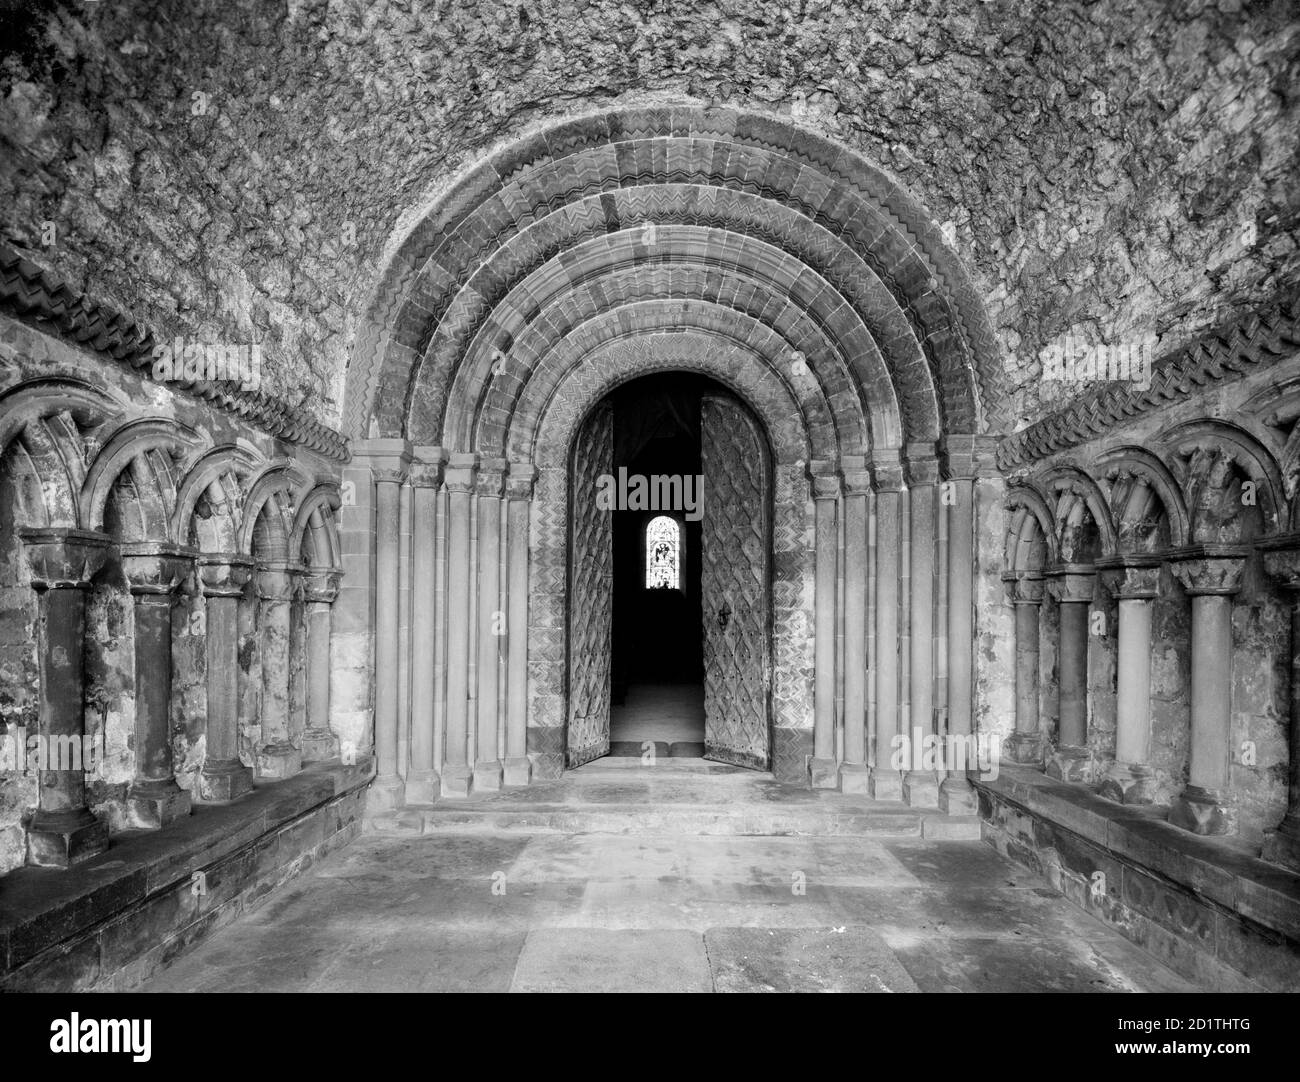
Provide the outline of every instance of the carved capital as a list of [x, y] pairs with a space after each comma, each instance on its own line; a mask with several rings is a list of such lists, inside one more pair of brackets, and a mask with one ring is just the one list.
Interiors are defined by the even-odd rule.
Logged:
[[411, 461], [411, 446], [403, 439], [375, 439], [367, 441], [353, 450], [353, 461], [369, 465], [375, 483], [390, 483], [401, 484], [406, 478]]
[[1053, 598], [1062, 603], [1077, 602], [1091, 602], [1095, 593], [1096, 574], [1092, 565], [1061, 565], [1045, 573], [1047, 588]]
[[256, 585], [258, 596], [261, 600], [271, 602], [292, 602], [301, 596], [302, 578], [305, 570], [301, 565], [278, 561], [259, 565], [256, 570], [257, 574]]
[[19, 531], [33, 586], [37, 590], [68, 588], [87, 588], [106, 561], [112, 548], [112, 539], [105, 534], [69, 528], [27, 528]]
[[475, 490], [480, 497], [499, 499], [503, 495], [507, 468], [506, 459], [486, 457], [480, 460], [475, 482]]
[[531, 498], [538, 474], [537, 468], [530, 462], [511, 461], [509, 465], [509, 470], [505, 486], [507, 498], [512, 500], [519, 499], [526, 500]]
[[1002, 576], [1008, 601], [1013, 604], [1040, 605], [1044, 599], [1045, 583], [1041, 572], [1009, 572]]
[[449, 456], [443, 448], [434, 446], [418, 446], [414, 450], [412, 461], [409, 470], [409, 479], [412, 486], [419, 488], [438, 488], [442, 482], [444, 469]]
[[873, 456], [870, 466], [876, 491], [900, 491], [904, 481], [900, 453], [896, 448], [883, 448], [877, 450]]
[[1162, 560], [1158, 557], [1146, 555], [1129, 554], [1098, 561], [1096, 565], [1103, 585], [1110, 595], [1119, 600], [1148, 600], [1157, 597]]
[[444, 473], [444, 485], [450, 493], [474, 493], [478, 458], [475, 453], [454, 453], [450, 457]]
[[343, 572], [337, 569], [323, 569], [311, 568], [305, 574], [303, 580], [303, 597], [306, 602], [332, 604], [337, 597]]
[[119, 545], [122, 569], [132, 595], [168, 595], [176, 591], [195, 567], [196, 554], [192, 551], [161, 542], [132, 542]]
[[904, 457], [906, 479], [909, 486], [916, 487], [935, 484], [939, 476], [939, 462], [933, 443], [923, 442], [913, 442], [906, 445]]
[[1197, 545], [1174, 551], [1166, 554], [1172, 571], [1189, 595], [1233, 595], [1240, 589], [1249, 548], [1243, 546], [1227, 545]]
[[254, 562], [250, 557], [229, 553], [200, 554], [198, 562], [202, 590], [205, 597], [240, 597], [253, 572]]

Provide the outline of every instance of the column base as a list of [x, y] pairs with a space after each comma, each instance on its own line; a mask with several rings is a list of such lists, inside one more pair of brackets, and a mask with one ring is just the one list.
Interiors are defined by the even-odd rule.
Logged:
[[939, 782], [936, 774], [916, 771], [909, 771], [902, 779], [902, 799], [911, 807], [937, 809], [939, 805]]
[[839, 787], [839, 765], [834, 758], [819, 758], [813, 757], [809, 763], [809, 770], [811, 786], [815, 789], [834, 789]]
[[508, 787], [518, 787], [530, 785], [532, 770], [532, 762], [526, 757], [508, 758], [503, 761], [503, 784]]
[[431, 804], [437, 801], [441, 793], [441, 780], [437, 771], [429, 769], [425, 770], [412, 771], [408, 774], [405, 784], [405, 802], [409, 804]]
[[849, 794], [869, 794], [870, 769], [865, 763], [845, 763], [841, 764], [839, 772], [839, 788], [842, 793]]
[[1121, 804], [1140, 805], [1151, 805], [1154, 801], [1155, 779], [1148, 767], [1117, 762], [1109, 767], [1102, 778], [1098, 790], [1099, 795]]
[[954, 773], [945, 778], [939, 787], [938, 810], [947, 815], [973, 815], [978, 813], [978, 795], [965, 775]]
[[1044, 754], [1044, 743], [1042, 735], [1038, 733], [1026, 733], [1016, 732], [1009, 737], [1005, 744], [1006, 752], [1011, 761], [1018, 764], [1042, 767]]
[[1169, 823], [1198, 835], [1226, 835], [1236, 833], [1235, 817], [1231, 809], [1225, 806], [1220, 796], [1212, 791], [1189, 785], [1170, 808]]
[[405, 802], [405, 785], [403, 779], [397, 774], [377, 776], [367, 791], [366, 806], [366, 815], [372, 815], [389, 811], [402, 807]]
[[300, 750], [286, 740], [265, 745], [256, 752], [257, 776], [280, 781], [295, 776], [302, 769], [302, 755]]
[[500, 791], [502, 784], [502, 766], [500, 760], [488, 760], [474, 763], [472, 788], [476, 792], [495, 792]]
[[146, 782], [132, 785], [125, 800], [127, 821], [132, 828], [151, 830], [160, 829], [175, 821], [191, 814], [192, 806], [191, 794], [179, 788], [173, 779], [166, 782]]
[[34, 866], [68, 868], [92, 858], [105, 851], [109, 845], [108, 824], [98, 821], [89, 810], [83, 808], [78, 811], [35, 813], [27, 831], [27, 863]]
[[895, 770], [873, 767], [870, 771], [868, 789], [869, 794], [873, 799], [880, 800], [901, 801], [903, 797], [902, 782], [902, 774]]
[[1276, 830], [1266, 833], [1262, 853], [1263, 859], [1283, 866], [1296, 871], [1300, 871], [1300, 816], [1288, 814]]
[[326, 761], [340, 757], [340, 744], [338, 738], [327, 729], [309, 729], [303, 731], [301, 743], [301, 762], [306, 763]]
[[1049, 777], [1066, 782], [1090, 783], [1093, 778], [1093, 762], [1091, 749], [1076, 747], [1062, 746], [1048, 757], [1044, 770]]
[[467, 764], [445, 764], [441, 776], [441, 795], [445, 798], [465, 798], [469, 797], [473, 788], [473, 774]]
[[225, 804], [236, 800], [252, 791], [253, 785], [252, 772], [236, 759], [205, 762], [197, 781], [197, 800], [202, 803]]

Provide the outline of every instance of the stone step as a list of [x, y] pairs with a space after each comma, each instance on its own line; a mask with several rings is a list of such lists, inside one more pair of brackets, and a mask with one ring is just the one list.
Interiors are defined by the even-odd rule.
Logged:
[[561, 779], [420, 806], [411, 805], [369, 820], [368, 829], [383, 832], [425, 833], [448, 832], [553, 833], [647, 835], [803, 835], [979, 839], [981, 829], [976, 816], [947, 816], [935, 810], [831, 791], [794, 789], [777, 783], [772, 775], [694, 759], [677, 759], [645, 768], [638, 760], [606, 758], [567, 773]]

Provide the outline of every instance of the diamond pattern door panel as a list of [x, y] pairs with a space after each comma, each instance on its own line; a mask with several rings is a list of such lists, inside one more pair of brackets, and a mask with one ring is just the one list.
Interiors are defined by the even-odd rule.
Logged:
[[583, 425], [576, 442], [573, 459], [569, 577], [568, 682], [568, 728], [565, 764], [572, 769], [608, 753], [610, 741], [611, 602], [612, 590], [612, 515], [597, 505], [598, 478], [613, 471], [612, 409], [600, 406]]
[[763, 440], [747, 411], [729, 399], [704, 397], [701, 415], [702, 466], [704, 478], [702, 529], [702, 601], [705, 686], [705, 758], [755, 769], [767, 769], [770, 761], [768, 714], [769, 567], [768, 462]]

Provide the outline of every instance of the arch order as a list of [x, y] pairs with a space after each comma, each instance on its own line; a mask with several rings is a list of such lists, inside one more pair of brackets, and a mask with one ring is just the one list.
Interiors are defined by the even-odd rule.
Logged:
[[[105, 507], [110, 490], [123, 470], [138, 456], [153, 450], [163, 450], [180, 461], [182, 474], [201, 443], [197, 432], [187, 426], [167, 418], [146, 418], [128, 420], [114, 431], [91, 463], [80, 497], [82, 521], [91, 529], [101, 529]], [[157, 496], [159, 514], [165, 518], [169, 511], [160, 491]], [[177, 541], [172, 531], [173, 525], [169, 520], [165, 526], [167, 536], [158, 540]]]
[[219, 519], [211, 534], [220, 539], [221, 551], [232, 553], [238, 551], [240, 522], [237, 516], [239, 508], [231, 505], [232, 498], [238, 498], [241, 490], [238, 485], [257, 470], [258, 463], [254, 455], [245, 448], [232, 444], [225, 444], [213, 448], [202, 455], [191, 467], [178, 489], [170, 527], [172, 536], [181, 544], [188, 544], [189, 529], [198, 501], [214, 483], [222, 483], [228, 475], [236, 480], [235, 492], [224, 492], [219, 510]]
[[[283, 459], [264, 465], [248, 484], [248, 494], [245, 499], [239, 537], [239, 552], [246, 555], [251, 554], [256, 527], [262, 511], [273, 497], [281, 493], [288, 493], [293, 503], [298, 506], [314, 484], [312, 477], [296, 464]], [[290, 559], [296, 556], [289, 548], [292, 525], [290, 521], [284, 531], [283, 542]]]
[[289, 542], [290, 558], [297, 558], [307, 537], [312, 539], [313, 558], [310, 565], [315, 569], [341, 570], [342, 564], [341, 549], [335, 515], [341, 505], [340, 487], [334, 482], [318, 483], [305, 497], [297, 510]]
[[[1006, 428], [1004, 375], [989, 321], [961, 264], [920, 206], [882, 172], [842, 146], [775, 118], [733, 110], [686, 106], [593, 114], [552, 125], [511, 145], [460, 176], [448, 193], [424, 209], [383, 272], [354, 343], [347, 377], [344, 428], [358, 438], [401, 436], [423, 444], [454, 445], [456, 427], [442, 420], [447, 407], [494, 403], [488, 383], [502, 360], [529, 365], [565, 335], [554, 320], [578, 294], [611, 306], [628, 284], [663, 263], [669, 287], [664, 305], [687, 299], [710, 301], [726, 326], [748, 312], [786, 326], [828, 399], [838, 404], [849, 393], [870, 404], [896, 399], [903, 442]], [[459, 418], [460, 433], [476, 424]]]
[[[1156, 438], [1180, 455], [1191, 455], [1197, 450], [1214, 448], [1230, 456], [1249, 479], [1255, 482], [1263, 498], [1260, 502], [1266, 533], [1274, 533], [1284, 528], [1286, 520], [1286, 501], [1280, 468], [1270, 451], [1254, 436], [1241, 426], [1214, 419], [1200, 419], [1173, 426], [1158, 433]], [[1198, 540], [1198, 507], [1206, 479], [1189, 473], [1184, 482], [1184, 502], [1189, 514], [1189, 539]]]
[[1059, 491], [1062, 499], [1069, 497], [1081, 501], [1098, 529], [1101, 549], [1100, 555], [1113, 555], [1116, 551], [1116, 534], [1107, 494], [1092, 476], [1077, 466], [1067, 463], [1061, 463], [1050, 468], [1036, 478], [1036, 488], [1050, 497], [1046, 501], [1054, 510], [1054, 519], [1057, 535], [1058, 557], [1062, 531], [1069, 525], [1069, 518], [1080, 509], [1074, 507], [1070, 514], [1062, 515], [1056, 495]]
[[1006, 559], [1009, 571], [1032, 570], [1028, 566], [1028, 553], [1037, 539], [1042, 542], [1045, 562], [1050, 565], [1057, 563], [1057, 538], [1052, 510], [1037, 491], [1026, 485], [1015, 485], [1008, 489], [1005, 504], [1007, 510], [1013, 512], [1008, 526]]
[[[1126, 445], [1110, 449], [1098, 458], [1092, 471], [1108, 479], [1119, 471], [1124, 470], [1147, 482], [1160, 501], [1169, 524], [1171, 544], [1178, 548], [1189, 543], [1190, 535], [1189, 516], [1182, 492], [1175, 476], [1160, 458], [1144, 448]], [[1117, 507], [1112, 510], [1117, 531], [1121, 525], [1127, 508]]]

